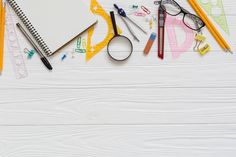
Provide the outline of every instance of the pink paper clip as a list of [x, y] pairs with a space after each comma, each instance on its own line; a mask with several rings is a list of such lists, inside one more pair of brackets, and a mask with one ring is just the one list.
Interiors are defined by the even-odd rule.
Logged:
[[147, 15], [145, 13], [141, 12], [135, 12], [134, 15], [136, 16], [145, 17]]
[[141, 6], [141, 8], [144, 12], [148, 14], [148, 15], [151, 14], [151, 11], [147, 8], [145, 6]]

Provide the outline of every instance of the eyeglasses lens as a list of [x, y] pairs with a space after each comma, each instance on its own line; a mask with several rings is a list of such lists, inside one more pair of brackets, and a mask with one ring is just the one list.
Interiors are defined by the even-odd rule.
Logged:
[[197, 30], [197, 31], [201, 29], [204, 25], [203, 21], [197, 16], [188, 12], [188, 11], [183, 8], [180, 7], [178, 3], [174, 0], [162, 0], [161, 3], [161, 5], [165, 11], [169, 14], [173, 16], [176, 16], [180, 14], [181, 12], [185, 14], [184, 17], [183, 21], [186, 26], [193, 30]]
[[178, 15], [181, 11], [181, 9], [179, 5], [173, 0], [162, 0], [161, 2], [161, 6], [164, 8], [167, 13], [173, 16], [174, 16]]
[[202, 28], [204, 25], [204, 24], [200, 18], [192, 14], [186, 14], [183, 21], [184, 21], [185, 25], [190, 28], [194, 30], [198, 30]]

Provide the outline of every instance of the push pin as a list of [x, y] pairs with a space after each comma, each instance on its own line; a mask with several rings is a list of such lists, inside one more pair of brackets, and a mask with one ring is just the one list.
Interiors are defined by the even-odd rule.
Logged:
[[30, 59], [32, 59], [33, 55], [34, 57], [35, 51], [36, 50], [31, 49], [33, 50], [29, 50], [26, 48], [25, 47], [24, 52], [29, 55], [28, 56], [27, 58]]
[[67, 58], [67, 54], [64, 54], [61, 59], [61, 61], [63, 61]]

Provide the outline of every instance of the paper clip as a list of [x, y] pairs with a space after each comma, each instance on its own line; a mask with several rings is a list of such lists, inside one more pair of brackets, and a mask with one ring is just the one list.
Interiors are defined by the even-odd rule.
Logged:
[[80, 53], [86, 53], [86, 47], [87, 45], [85, 40], [84, 39], [82, 40], [80, 36], [77, 40], [75, 52]]
[[148, 15], [151, 14], [151, 11], [147, 8], [145, 6], [141, 6], [141, 8], [144, 12], [148, 14]]
[[77, 40], [77, 44], [76, 45], [78, 50], [81, 46], [82, 40], [80, 36]]
[[80, 53], [86, 53], [86, 50], [84, 49], [75, 49], [75, 52]]
[[146, 14], [142, 12], [135, 12], [134, 14], [135, 16], [144, 17], [146, 16]]
[[82, 44], [83, 50], [84, 48], [86, 52], [86, 50], [87, 44], [85, 39], [83, 39]]
[[153, 27], [153, 21], [152, 18], [149, 22], [149, 26], [151, 30]]

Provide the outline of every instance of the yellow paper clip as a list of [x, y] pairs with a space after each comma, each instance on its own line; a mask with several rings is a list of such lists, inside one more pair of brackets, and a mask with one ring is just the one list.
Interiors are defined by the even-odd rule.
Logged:
[[149, 22], [150, 29], [154, 28], [153, 27], [153, 22], [152, 18]]
[[86, 49], [87, 45], [87, 43], [85, 39], [82, 40], [82, 45], [83, 49]]

